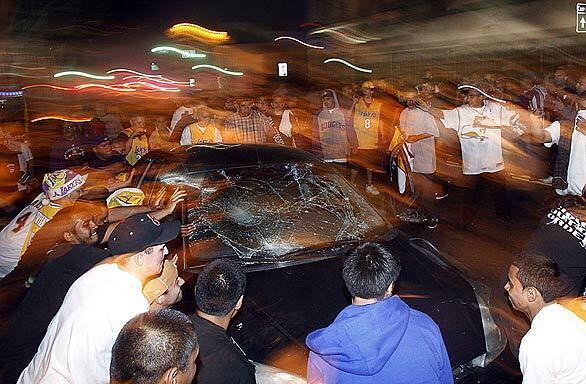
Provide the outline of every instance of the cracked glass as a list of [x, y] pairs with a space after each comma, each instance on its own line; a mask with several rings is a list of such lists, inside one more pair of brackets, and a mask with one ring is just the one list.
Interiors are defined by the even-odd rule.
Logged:
[[352, 189], [340, 175], [322, 165], [303, 163], [299, 164], [273, 164], [250, 167], [225, 169], [181, 175], [168, 174], [159, 180], [165, 184], [184, 187], [188, 193], [186, 208], [187, 223], [194, 223], [195, 229], [188, 238], [188, 246], [192, 260], [186, 264], [193, 266], [198, 261], [224, 257], [237, 257], [250, 264], [283, 260], [292, 253], [308, 248], [316, 248], [338, 242], [362, 239], [370, 232], [388, 225], [366, 200]]

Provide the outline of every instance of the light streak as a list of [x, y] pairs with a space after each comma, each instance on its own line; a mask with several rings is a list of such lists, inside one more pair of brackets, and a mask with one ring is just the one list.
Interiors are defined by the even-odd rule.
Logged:
[[29, 70], [33, 71], [40, 70], [44, 70], [48, 68], [44, 67], [30, 67], [15, 65], [7, 65], [7, 66], [18, 69]]
[[324, 64], [326, 64], [332, 62], [338, 62], [343, 64], [357, 71], [363, 72], [366, 73], [372, 73], [371, 69], [362, 68], [352, 64], [342, 59], [335, 58], [332, 58], [324, 60]]
[[157, 86], [157, 85], [146, 82], [140, 81], [134, 81], [136, 82], [132, 82], [121, 84], [117, 84], [118, 86], [127, 87], [137, 86], [140, 87], [145, 87], [154, 88], [152, 89], [156, 91], [171, 92], [178, 92], [181, 90], [177, 88], [168, 88]]
[[108, 74], [122, 72], [132, 73], [138, 75], [149, 78], [154, 78], [152, 77], [159, 78], [163, 76], [159, 75], [152, 75], [146, 74], [129, 69], [121, 68], [116, 68], [118, 69], [113, 69], [106, 72]]
[[53, 75], [54, 78], [57, 78], [65, 76], [80, 76], [93, 79], [100, 80], [111, 80], [115, 78], [114, 76], [104, 76], [96, 75], [78, 71], [63, 71], [65, 72], [60, 72]]
[[219, 43], [227, 41], [230, 37], [227, 32], [223, 32], [210, 30], [194, 24], [188, 23], [180, 23], [174, 25], [168, 29], [168, 33], [172, 35], [182, 35], [192, 37], [198, 39], [206, 40], [214, 42]]
[[282, 36], [275, 38], [274, 41], [284, 40], [285, 39], [294, 41], [299, 43], [310, 48], [319, 49], [324, 49], [324, 47], [320, 46], [312, 45], [304, 42], [293, 37], [287, 36]]
[[71, 91], [75, 90], [71, 88], [58, 86], [50, 84], [31, 84], [33, 85], [28, 85], [21, 88], [24, 89], [24, 90], [34, 88], [50, 88], [58, 90]]
[[310, 34], [313, 34], [330, 33], [337, 36], [341, 39], [352, 44], [363, 44], [368, 42], [368, 40], [366, 40], [354, 37], [346, 33], [337, 30], [337, 29], [336, 29], [329, 28], [321, 30], [315, 31]]
[[49, 115], [45, 116], [42, 116], [31, 120], [32, 123], [40, 121], [49, 120], [58, 120], [70, 122], [88, 122], [92, 120], [92, 117], [88, 117], [78, 118], [61, 115]]
[[0, 73], [0, 76], [12, 76], [26, 78], [46, 78], [51, 76], [37, 76], [21, 74], [19, 73], [6, 72], [4, 73]]
[[174, 47], [166, 46], [160, 46], [151, 49], [152, 54], [153, 53], [165, 53], [169, 51], [174, 52], [179, 54], [184, 58], [204, 58], [208, 55], [200, 53], [193, 53], [186, 50], [182, 50]]
[[224, 69], [220, 68], [216, 66], [205, 64], [199, 64], [201, 65], [196, 65], [191, 68], [194, 70], [201, 69], [205, 68], [215, 70], [228, 75], [237, 76], [241, 76], [245, 73], [241, 72], [231, 71]]
[[133, 79], [140, 80], [147, 80], [163, 84], [184, 85], [189, 85], [189, 82], [185, 82], [177, 81], [169, 79], [163, 77], [155, 78], [150, 78], [138, 75], [131, 75], [123, 78], [123, 80], [129, 80]]
[[135, 92], [136, 90], [137, 89], [127, 88], [119, 88], [115, 86], [112, 86], [100, 84], [87, 83], [89, 84], [84, 84], [78, 85], [73, 88], [76, 90], [80, 90], [90, 88], [102, 88], [114, 91], [121, 92]]
[[488, 94], [479, 88], [472, 85], [464, 84], [463, 85], [459, 85], [457, 88], [458, 90], [465, 89], [473, 89], [477, 91], [486, 97], [492, 100], [502, 103], [506, 103], [508, 101], [500, 99], [499, 99]]

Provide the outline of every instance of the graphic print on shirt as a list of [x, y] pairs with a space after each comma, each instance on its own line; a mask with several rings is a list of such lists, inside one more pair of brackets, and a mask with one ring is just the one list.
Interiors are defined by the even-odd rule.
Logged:
[[586, 223], [581, 221], [570, 212], [565, 209], [560, 207], [553, 210], [549, 212], [547, 216], [551, 221], [547, 222], [546, 225], [557, 225], [573, 236], [578, 240], [581, 247], [586, 249]]

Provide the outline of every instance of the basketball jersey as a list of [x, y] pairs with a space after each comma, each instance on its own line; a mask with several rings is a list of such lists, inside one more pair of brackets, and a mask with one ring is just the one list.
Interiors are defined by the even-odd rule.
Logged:
[[[129, 152], [125, 158], [129, 165], [133, 165], [137, 163], [147, 152], [148, 154], [149, 147], [148, 142], [148, 138], [146, 134], [132, 138], [131, 148]], [[133, 128], [127, 128], [122, 131], [122, 133], [129, 137], [133, 134]]]
[[215, 128], [212, 124], [208, 124], [203, 132], [200, 130], [196, 124], [190, 124], [189, 127], [191, 138], [192, 144], [200, 144], [211, 143], [215, 142]]
[[62, 209], [62, 206], [53, 202], [49, 202], [49, 203], [45, 205], [41, 205], [32, 222], [22, 249], [21, 252], [21, 256], [26, 251], [36, 233]]
[[376, 149], [378, 144], [378, 135], [381, 117], [381, 103], [375, 99], [368, 106], [362, 97], [355, 105], [354, 110], [354, 129], [357, 136], [359, 149]]

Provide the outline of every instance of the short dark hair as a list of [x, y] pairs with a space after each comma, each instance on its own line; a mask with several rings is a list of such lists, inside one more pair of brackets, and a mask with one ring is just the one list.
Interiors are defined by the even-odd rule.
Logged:
[[224, 316], [230, 312], [236, 305], [239, 299], [244, 293], [246, 286], [246, 277], [239, 263], [233, 260], [225, 259], [219, 259], [211, 262], [199, 273], [195, 289], [195, 298], [198, 309], [207, 314], [215, 316]]
[[110, 377], [112, 381], [136, 384], [148, 384], [156, 382], [170, 369], [176, 367], [184, 373], [189, 367], [192, 354], [198, 348], [198, 344], [195, 327], [189, 317], [179, 311], [168, 309], [164, 309], [139, 314], [125, 324], [118, 336], [112, 349], [112, 357], [110, 367]]
[[375, 243], [365, 243], [354, 250], [345, 261], [343, 267], [343, 278], [348, 290], [353, 297], [357, 297], [365, 299], [382, 298], [389, 287], [398, 277], [401, 267], [399, 261], [390, 251]]
[[541, 294], [545, 302], [550, 302], [562, 296], [564, 284], [556, 261], [540, 253], [532, 252], [524, 252], [514, 257], [512, 264], [518, 268], [517, 278], [524, 288], [533, 287], [537, 289]]

